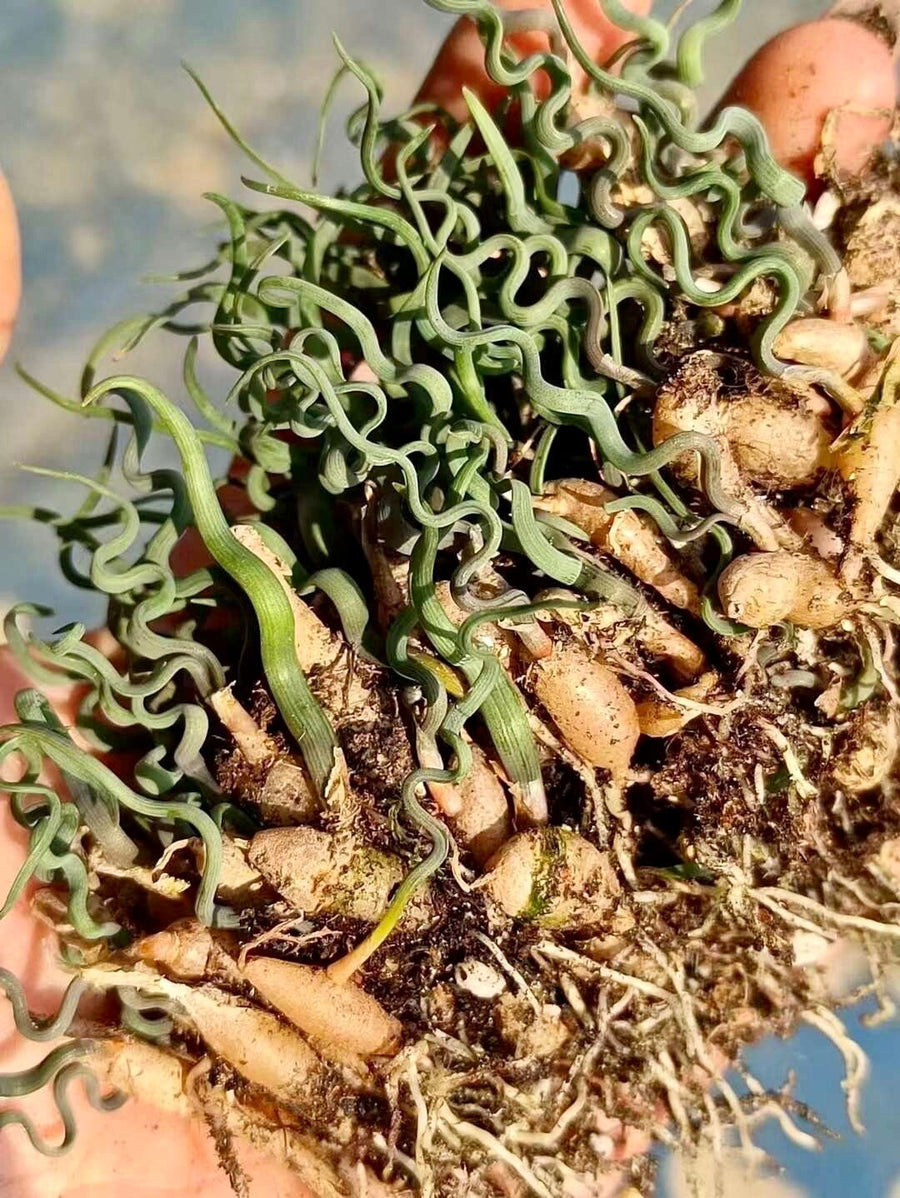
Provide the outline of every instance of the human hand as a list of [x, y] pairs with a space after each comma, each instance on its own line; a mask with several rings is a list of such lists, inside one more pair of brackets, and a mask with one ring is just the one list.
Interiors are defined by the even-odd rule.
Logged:
[[[182, 1193], [189, 1186], [212, 1198], [231, 1193], [230, 1184], [218, 1167], [212, 1143], [199, 1120], [188, 1122], [134, 1102], [115, 1115], [99, 1115], [82, 1103], [78, 1112], [81, 1134], [72, 1156], [49, 1164], [34, 1155], [22, 1138], [14, 1133], [0, 1137], [0, 1170], [11, 1192], [33, 1198], [44, 1195], [111, 1194], [123, 1191], [151, 1194]], [[10, 948], [7, 963], [26, 983], [32, 1003], [42, 1012], [52, 1008], [66, 980], [54, 962], [52, 943], [46, 943], [26, 909], [16, 909], [5, 929]], [[430, 98], [463, 115], [459, 102], [463, 82], [491, 101], [492, 87], [471, 57], [473, 31], [464, 22], [454, 30], [440, 55], [419, 98]], [[307, 1193], [295, 1178], [245, 1148], [245, 1164], [255, 1191], [298, 1196]], [[572, 13], [581, 23], [580, 36], [603, 59], [617, 44], [607, 37], [610, 27], [595, 14], [594, 0], [572, 0]], [[10, 879], [21, 858], [23, 848], [14, 826], [8, 834], [0, 830], [0, 878], [5, 871]], [[7, 658], [3, 667], [3, 719], [11, 718], [11, 696], [26, 682]], [[72, 716], [72, 695], [61, 693], [54, 697], [64, 718]], [[522, 50], [534, 49], [543, 35], [522, 34]], [[20, 1068], [22, 1063], [11, 1050], [3, 1068]], [[159, 1144], [167, 1145], [162, 1169]], [[641, 11], [650, 6], [641, 0]]]
[[[76, 1084], [71, 1090], [78, 1135], [72, 1150], [61, 1158], [39, 1157], [21, 1132], [12, 1128], [0, 1134], [0, 1193], [23, 1198], [112, 1198], [126, 1192], [136, 1198], [193, 1193], [199, 1198], [228, 1198], [234, 1191], [219, 1163], [213, 1140], [200, 1118], [189, 1120], [134, 1099], [115, 1112], [96, 1112]], [[22, 980], [31, 1008], [38, 1014], [54, 1012], [70, 979], [57, 962], [55, 936], [35, 921], [26, 895], [7, 916], [3, 929], [2, 965]], [[451, 32], [419, 94], [460, 114], [464, 84], [492, 103], [496, 89], [472, 55], [480, 43], [470, 22], [462, 21]], [[20, 295], [20, 253], [15, 211], [8, 188], [0, 175], [0, 359], [8, 346]], [[236, 1144], [237, 1157], [251, 1184], [251, 1194], [277, 1198], [311, 1198], [296, 1176], [248, 1144]], [[29, 1043], [16, 1033], [9, 1004], [0, 1001], [0, 1056], [3, 1072], [13, 1072], [36, 1063], [46, 1052], [49, 1045]], [[600, 59], [608, 56], [621, 42], [623, 35], [608, 23], [592, 0], [578, 0], [572, 7], [583, 38]], [[0, 809], [0, 894], [6, 893], [25, 855], [26, 837], [5, 806]], [[0, 650], [0, 723], [14, 722], [14, 694], [31, 684], [7, 649]], [[51, 1098], [44, 1089], [21, 1104], [32, 1114], [41, 1133], [52, 1143], [61, 1138], [61, 1123]], [[197, 537], [186, 537], [173, 554], [173, 566], [184, 574], [197, 567], [202, 546]], [[77, 692], [61, 688], [48, 695], [66, 725], [74, 724]], [[541, 35], [522, 34], [516, 39], [520, 49], [530, 50], [545, 42]], [[634, 7], [646, 12], [651, 0], [633, 0]], [[500, 7], [518, 7], [517, 0], [504, 0]], [[222, 498], [241, 499], [244, 491]]]
[[21, 257], [19, 231], [13, 199], [8, 184], [0, 171], [0, 362], [5, 355], [11, 340], [21, 294]]

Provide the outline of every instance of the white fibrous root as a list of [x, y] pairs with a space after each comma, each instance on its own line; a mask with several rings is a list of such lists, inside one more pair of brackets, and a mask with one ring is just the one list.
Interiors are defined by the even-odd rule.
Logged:
[[553, 721], [562, 739], [572, 751], [589, 764], [607, 771], [615, 787], [625, 786], [631, 760], [640, 732], [634, 701], [616, 675], [579, 642], [571, 640], [555, 644], [552, 656], [533, 665], [529, 674], [530, 687]]
[[766, 553], [752, 553], [737, 558], [724, 570], [718, 582], [719, 598], [728, 617], [755, 629], [763, 629], [781, 621], [788, 621], [802, 628], [821, 629], [833, 627], [851, 611], [851, 597], [845, 585], [819, 557], [776, 550]]
[[257, 957], [247, 961], [240, 973], [266, 1002], [321, 1046], [363, 1058], [395, 1055], [402, 1040], [402, 1025], [382, 1008], [378, 1001], [352, 982], [336, 982], [322, 969], [269, 958]]
[[655, 738], [665, 738], [673, 735], [704, 712], [703, 705], [719, 682], [718, 674], [709, 670], [692, 685], [673, 691], [669, 699], [658, 693], [637, 701], [636, 707], [642, 735]]
[[582, 927], [605, 923], [616, 904], [620, 891], [620, 886], [608, 855], [577, 834], [565, 828], [550, 827], [517, 834], [502, 847], [489, 863], [485, 888], [488, 895], [512, 918], [532, 921], [543, 926]]
[[534, 501], [535, 508], [561, 516], [580, 527], [588, 536], [593, 544], [616, 559], [642, 581], [675, 606], [696, 613], [699, 609], [699, 594], [696, 584], [685, 575], [662, 534], [651, 519], [635, 511], [627, 510], [611, 514], [606, 511], [606, 504], [618, 498], [614, 492], [601, 484], [582, 479], [562, 479], [549, 484], [542, 496]]
[[294, 908], [307, 914], [340, 913], [371, 922], [377, 921], [386, 909], [391, 893], [404, 876], [405, 866], [399, 857], [363, 844], [348, 834], [327, 832], [308, 826], [294, 828], [270, 828], [257, 833], [251, 841], [248, 853], [249, 862]]

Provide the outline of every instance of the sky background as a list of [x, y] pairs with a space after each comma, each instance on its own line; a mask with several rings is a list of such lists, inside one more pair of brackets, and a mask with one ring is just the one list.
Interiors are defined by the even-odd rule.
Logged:
[[[0, 160], [19, 204], [24, 242], [25, 292], [21, 319], [9, 360], [0, 369], [0, 404], [5, 417], [0, 438], [0, 504], [36, 502], [69, 510], [83, 497], [68, 485], [36, 481], [15, 468], [18, 462], [94, 471], [103, 449], [103, 428], [55, 408], [27, 389], [11, 368], [14, 359], [65, 395], [75, 398], [83, 359], [98, 334], [119, 318], [155, 307], [168, 292], [140, 282], [142, 274], [168, 272], [204, 261], [214, 240], [214, 212], [203, 191], [240, 195], [240, 172], [257, 173], [228, 141], [179, 64], [184, 58], [194, 66], [249, 140], [289, 177], [308, 183], [319, 103], [335, 67], [331, 30], [385, 80], [385, 110], [401, 108], [411, 97], [451, 20], [417, 0], [121, 0], [0, 0]], [[895, 1026], [870, 1031], [860, 1026], [857, 1012], [847, 1019], [873, 1061], [872, 1075], [862, 1107], [870, 1131], [863, 1140], [850, 1134], [843, 1113], [841, 1060], [832, 1045], [807, 1028], [787, 1044], [763, 1044], [753, 1051], [751, 1065], [767, 1084], [781, 1085], [789, 1068], [798, 1073], [797, 1096], [812, 1103], [844, 1139], [812, 1157], [770, 1132], [759, 1141], [786, 1168], [790, 1186], [778, 1193], [823, 1198], [900, 1198], [900, 1030]], [[57, 577], [53, 535], [28, 523], [0, 521], [0, 607], [29, 598], [52, 604], [58, 622], [102, 619], [98, 605]], [[779, 28], [822, 11], [821, 0], [746, 0], [742, 15], [709, 62], [708, 100], [713, 100], [753, 50]], [[343, 116], [357, 96], [346, 88], [330, 124], [322, 182], [325, 187], [355, 182], [354, 151], [343, 142]], [[179, 395], [179, 349], [164, 337], [132, 356], [128, 369]], [[726, 1194], [774, 1198], [773, 1182], [756, 1189], [738, 1176], [728, 1183]], [[709, 11], [713, 0], [694, 0], [692, 15]], [[215, 390], [214, 364], [206, 362], [203, 379]], [[666, 17], [676, 6], [671, 0], [655, 6]]]

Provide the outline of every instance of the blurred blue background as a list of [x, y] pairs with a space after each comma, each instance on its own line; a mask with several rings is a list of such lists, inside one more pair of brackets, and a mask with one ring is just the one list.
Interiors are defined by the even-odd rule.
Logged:
[[[142, 274], [175, 270], [204, 261], [212, 244], [214, 211], [201, 193], [212, 190], [237, 195], [245, 164], [178, 65], [183, 57], [195, 67], [249, 140], [290, 177], [308, 183], [319, 103], [335, 67], [331, 30], [378, 71], [386, 85], [386, 109], [402, 107], [411, 97], [451, 20], [415, 0], [154, 0], [0, 0], [0, 160], [19, 204], [24, 242], [25, 296], [10, 359], [0, 370], [0, 398], [4, 415], [0, 457], [0, 504], [37, 502], [69, 510], [80, 500], [67, 485], [37, 480], [14, 468], [19, 462], [93, 471], [103, 450], [104, 428], [56, 409], [26, 388], [11, 369], [17, 359], [52, 387], [74, 398], [84, 357], [98, 333], [121, 317], [153, 308], [168, 292], [140, 282]], [[752, 1182], [736, 1174], [725, 1186], [730, 1195], [812, 1195], [816, 1198], [900, 1198], [900, 1033], [895, 1024], [870, 1031], [859, 1026], [857, 1010], [847, 1020], [874, 1063], [862, 1109], [869, 1129], [864, 1139], [851, 1134], [843, 1113], [842, 1064], [835, 1047], [807, 1028], [787, 1044], [764, 1044], [752, 1051], [752, 1067], [765, 1082], [779, 1086], [790, 1068], [798, 1074], [797, 1096], [810, 1102], [844, 1138], [812, 1157], [770, 1130], [758, 1140], [786, 1169], [785, 1181]], [[102, 619], [98, 604], [59, 578], [52, 534], [28, 524], [0, 520], [0, 609], [27, 598], [51, 604], [62, 621]], [[779, 28], [823, 11], [822, 0], [747, 0], [738, 23], [717, 44], [709, 65], [707, 96], [712, 101], [751, 52]], [[354, 151], [343, 140], [342, 119], [357, 96], [347, 87], [336, 107], [325, 149], [323, 186], [355, 181]], [[133, 355], [128, 368], [179, 394], [180, 354], [164, 337]], [[662, 1190], [671, 1195], [688, 1192], [666, 1164]], [[713, 0], [694, 0], [692, 18], [710, 10]], [[678, 4], [665, 0], [655, 10], [668, 17]], [[213, 380], [214, 363], [204, 363], [205, 379]]]

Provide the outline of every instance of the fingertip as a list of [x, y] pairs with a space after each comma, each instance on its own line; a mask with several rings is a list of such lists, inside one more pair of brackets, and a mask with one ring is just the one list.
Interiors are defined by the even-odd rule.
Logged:
[[0, 170], [0, 362], [5, 355], [10, 343], [21, 296], [21, 245], [18, 221], [11, 192], [4, 176]]
[[[471, 17], [462, 17], [455, 24], [439, 50], [417, 96], [418, 100], [436, 104], [456, 120], [463, 121], [469, 117], [463, 96], [467, 88], [491, 111], [505, 98], [508, 89], [489, 78], [484, 66], [484, 47], [476, 26]], [[600, 62], [605, 61], [626, 42], [633, 38], [634, 34], [618, 26], [606, 16], [598, 0], [567, 0], [567, 8], [576, 34], [588, 55]], [[510, 33], [506, 39], [521, 57], [548, 49], [550, 43], [545, 31], [535, 28]], [[652, 0], [624, 0], [625, 7], [636, 16], [647, 16], [652, 8]], [[534, 85], [539, 95], [545, 95], [549, 89], [549, 79], [541, 72], [537, 72]], [[522, 9], [521, 0], [495, 0], [499, 9]], [[543, 11], [551, 8], [551, 0], [536, 0], [532, 7]], [[577, 84], [581, 76], [576, 68], [574, 75]]]
[[757, 51], [732, 82], [721, 104], [743, 106], [756, 114], [765, 126], [775, 158], [811, 185], [816, 183], [816, 162], [828, 113], [838, 113], [832, 137], [836, 165], [852, 175], [864, 168], [875, 147], [890, 131], [896, 86], [892, 54], [886, 43], [874, 32], [847, 18], [828, 17], [795, 25], [779, 33]]

